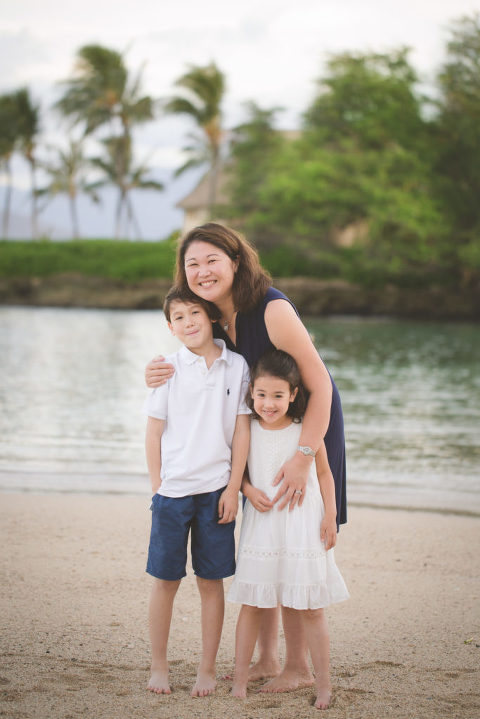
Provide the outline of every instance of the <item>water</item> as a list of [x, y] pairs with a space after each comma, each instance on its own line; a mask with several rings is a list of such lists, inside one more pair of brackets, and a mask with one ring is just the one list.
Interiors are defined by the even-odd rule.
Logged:
[[[145, 363], [157, 352], [170, 353], [178, 347], [159, 312], [0, 307], [0, 489], [4, 491], [47, 491], [149, 493], [143, 449], [144, 418], [140, 409], [145, 393], [143, 374]], [[402, 321], [336, 318], [305, 321], [341, 392], [346, 424], [349, 498], [351, 503], [413, 508], [442, 509], [480, 514], [480, 327], [470, 324], [414, 323]]]

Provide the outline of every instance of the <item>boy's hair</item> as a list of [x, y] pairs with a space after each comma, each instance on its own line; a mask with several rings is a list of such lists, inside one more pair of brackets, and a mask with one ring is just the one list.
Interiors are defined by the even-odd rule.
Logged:
[[293, 402], [290, 403], [286, 414], [298, 422], [305, 413], [307, 402], [307, 393], [301, 382], [300, 372], [294, 358], [289, 354], [281, 350], [273, 349], [261, 356], [250, 371], [250, 386], [246, 400], [249, 407], [252, 411], [253, 418], [258, 419], [259, 417], [254, 408], [254, 402], [250, 392], [250, 388], [254, 387], [255, 380], [259, 377], [264, 376], [278, 377], [288, 382], [291, 392], [298, 388], [297, 394]]
[[212, 303], [207, 301], [196, 295], [187, 287], [175, 285], [169, 289], [164, 301], [163, 310], [168, 323], [171, 321], [171, 307], [174, 302], [181, 302], [187, 304], [198, 304], [205, 310], [209, 318], [213, 321], [219, 321], [221, 314], [217, 307]]

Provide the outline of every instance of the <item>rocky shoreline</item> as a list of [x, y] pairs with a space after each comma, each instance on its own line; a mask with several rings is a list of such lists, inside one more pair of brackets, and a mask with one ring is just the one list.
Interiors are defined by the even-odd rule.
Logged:
[[[319, 316], [332, 315], [385, 316], [418, 319], [480, 321], [480, 288], [459, 290], [430, 287], [410, 289], [392, 286], [370, 289], [339, 280], [327, 281], [298, 277], [276, 279], [273, 284], [290, 297], [302, 314]], [[164, 296], [172, 282], [167, 279], [151, 280], [134, 283], [75, 274], [62, 274], [39, 278], [0, 278], [0, 304], [13, 305], [125, 309], [157, 309], [162, 307]]]

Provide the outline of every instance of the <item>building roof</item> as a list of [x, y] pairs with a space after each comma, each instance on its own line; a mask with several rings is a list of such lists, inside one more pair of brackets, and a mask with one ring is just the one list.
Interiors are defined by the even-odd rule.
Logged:
[[[175, 205], [186, 211], [207, 207], [209, 203], [209, 184], [211, 172], [209, 169], [203, 176], [191, 192]], [[227, 204], [229, 201], [228, 193], [226, 189], [228, 178], [228, 168], [224, 165], [219, 168], [217, 175], [216, 188], [216, 204]]]

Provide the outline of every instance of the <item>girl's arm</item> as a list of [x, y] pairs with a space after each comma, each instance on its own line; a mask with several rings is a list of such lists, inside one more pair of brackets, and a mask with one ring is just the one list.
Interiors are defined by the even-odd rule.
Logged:
[[[302, 431], [299, 444], [317, 451], [322, 443], [329, 425], [332, 390], [331, 380], [326, 368], [311, 340], [310, 335], [290, 304], [285, 300], [280, 299], [269, 302], [265, 311], [265, 321], [270, 340], [275, 347], [291, 354], [295, 359], [300, 371], [303, 384], [310, 394], [307, 408], [302, 425]], [[282, 484], [273, 500], [275, 502], [283, 497], [278, 509], [282, 509], [288, 504], [293, 508], [297, 502], [301, 505], [304, 499], [309, 468], [313, 458], [297, 451], [292, 459], [285, 463], [274, 480], [274, 484], [278, 484], [283, 478]], [[297, 494], [296, 490], [301, 490], [303, 494]]]
[[145, 444], [147, 465], [153, 494], [157, 492], [161, 485], [161, 439], [166, 421], [150, 417], [148, 417], [146, 431]]
[[250, 436], [250, 414], [241, 414], [237, 416], [234, 433], [232, 441], [232, 454], [230, 478], [227, 486], [220, 497], [218, 508], [219, 519], [218, 523], [225, 524], [234, 520], [238, 510], [238, 496], [240, 489], [248, 455]]
[[169, 379], [174, 375], [174, 368], [173, 364], [167, 363], [166, 364], [164, 356], [159, 355], [150, 361], [145, 368], [145, 381], [148, 387], [152, 388], [161, 387]]
[[324, 442], [323, 440], [315, 458], [317, 475], [325, 510], [324, 516], [321, 522], [320, 534], [321, 540], [325, 545], [325, 549], [328, 550], [335, 546], [337, 536], [335, 488], [333, 477], [329, 465]]
[[244, 495], [258, 512], [266, 512], [272, 509], [274, 505], [273, 503], [263, 491], [253, 486], [250, 481], [247, 468], [242, 479], [241, 490]]

